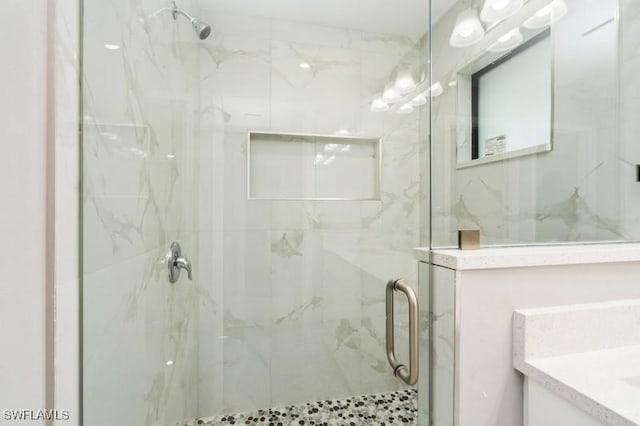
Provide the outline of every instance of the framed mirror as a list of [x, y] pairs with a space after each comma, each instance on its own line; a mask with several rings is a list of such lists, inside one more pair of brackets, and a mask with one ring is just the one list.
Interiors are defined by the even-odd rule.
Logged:
[[458, 70], [456, 78], [458, 87], [457, 102], [458, 106], [457, 141], [457, 167], [462, 168], [552, 150], [553, 106], [553, 73], [550, 29], [538, 30], [517, 27], [506, 31], [481, 55]]

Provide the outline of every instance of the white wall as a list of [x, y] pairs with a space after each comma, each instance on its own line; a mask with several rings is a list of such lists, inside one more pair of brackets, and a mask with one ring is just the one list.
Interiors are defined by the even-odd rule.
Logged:
[[0, 411], [9, 408], [45, 408], [45, 259], [46, 199], [45, 195], [46, 151], [46, 83], [47, 3], [39, 0], [7, 0], [2, 6], [12, 13], [0, 14], [2, 65], [0, 69], [0, 91], [2, 98], [0, 105], [0, 192], [1, 196], [0, 207], [0, 268], [3, 272], [0, 288]]
[[78, 83], [79, 61], [79, 15], [80, 3], [76, 0], [57, 0], [53, 5], [49, 33], [55, 48], [53, 58], [54, 76], [53, 83], [55, 96], [53, 100], [55, 133], [55, 279], [55, 386], [54, 407], [69, 411], [71, 418], [54, 423], [69, 426], [75, 426], [80, 424], [79, 393], [78, 386], [80, 373], [79, 278], [80, 243], [79, 238], [79, 151], [80, 147], [78, 131], [79, 113], [79, 87]]

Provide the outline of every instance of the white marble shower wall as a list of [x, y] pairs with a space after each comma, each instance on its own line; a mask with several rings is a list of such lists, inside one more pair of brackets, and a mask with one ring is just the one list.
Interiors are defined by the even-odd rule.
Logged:
[[[83, 103], [83, 177], [83, 385], [84, 423], [94, 425], [132, 424], [143, 425], [171, 424], [196, 414], [197, 405], [198, 311], [197, 287], [183, 274], [178, 284], [169, 284], [164, 256], [172, 241], [180, 241], [186, 256], [199, 260], [197, 222], [199, 128], [198, 53], [195, 37], [187, 21], [174, 22], [168, 13], [149, 18], [152, 13], [166, 6], [165, 1], [151, 0], [139, 2], [116, 0], [107, 2], [84, 2]], [[183, 7], [194, 6], [184, 1]]]
[[[402, 387], [392, 375], [384, 352], [384, 286], [389, 278], [404, 277], [415, 284], [418, 272], [410, 250], [420, 243], [420, 214], [426, 217], [419, 159], [426, 152], [425, 107], [407, 115], [369, 112], [372, 96], [381, 90], [398, 63], [405, 62], [418, 71], [426, 46], [406, 37], [204, 10], [201, 17], [213, 25], [211, 40], [200, 44], [201, 124], [200, 162], [209, 166], [200, 170], [201, 188], [200, 222], [203, 228], [200, 241], [200, 380], [199, 413], [203, 416], [393, 390]], [[332, 134], [383, 137], [381, 201], [284, 201], [247, 199], [247, 133], [251, 131]], [[349, 180], [348, 173], [337, 177]]]
[[[442, 19], [435, 24], [433, 32], [433, 81], [441, 80], [446, 91], [433, 103], [433, 158], [433, 177], [447, 184], [433, 187], [433, 237], [435, 246], [456, 246], [456, 231], [460, 228], [480, 228], [483, 244], [497, 244], [619, 240], [632, 240], [640, 237], [637, 195], [640, 187], [636, 179], [636, 166], [640, 161], [637, 141], [638, 125], [636, 118], [640, 102], [637, 89], [640, 66], [638, 59], [638, 4], [623, 0], [566, 0], [569, 13], [551, 26], [554, 97], [553, 106], [553, 151], [461, 169], [456, 169], [456, 98], [456, 88], [443, 84], [454, 78], [457, 70], [487, 47], [488, 40], [468, 48], [453, 48], [448, 43], [457, 13], [463, 9], [462, 2], [456, 3]], [[487, 40], [495, 30], [502, 31], [500, 24], [488, 32]]]

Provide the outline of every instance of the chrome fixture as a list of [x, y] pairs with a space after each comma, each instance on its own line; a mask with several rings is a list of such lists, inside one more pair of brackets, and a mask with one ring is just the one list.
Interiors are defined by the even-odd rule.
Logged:
[[187, 270], [189, 280], [192, 280], [192, 265], [190, 260], [182, 256], [182, 252], [180, 244], [176, 242], [173, 242], [167, 255], [168, 276], [170, 283], [176, 283], [180, 277], [181, 269]]
[[211, 31], [211, 27], [207, 24], [195, 18], [184, 10], [178, 7], [174, 0], [171, 4], [170, 10], [175, 21], [179, 15], [186, 17], [190, 22], [195, 32], [201, 40], [205, 39], [210, 35]]
[[[408, 385], [416, 385], [418, 378], [418, 346], [419, 342], [418, 337], [418, 301], [415, 293], [409, 285], [402, 279], [388, 281], [386, 288], [386, 349], [388, 361], [393, 369], [394, 375], [400, 379]], [[409, 306], [409, 367], [399, 363], [396, 358], [395, 353], [394, 326], [394, 291], [399, 291], [405, 294], [407, 298]]]

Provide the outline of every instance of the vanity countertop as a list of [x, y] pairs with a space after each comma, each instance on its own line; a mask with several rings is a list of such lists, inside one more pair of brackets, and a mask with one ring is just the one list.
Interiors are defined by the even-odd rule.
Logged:
[[472, 270], [560, 265], [624, 262], [640, 261], [640, 243], [611, 243], [609, 244], [585, 244], [581, 245], [571, 244], [527, 246], [489, 247], [476, 250], [440, 249], [418, 248], [414, 249], [414, 255], [417, 260], [456, 270]]
[[536, 309], [519, 310], [514, 313], [514, 367], [524, 374], [606, 424], [626, 426], [640, 425], [640, 300], [632, 300]]
[[609, 349], [526, 361], [519, 369], [523, 373], [574, 404], [606, 424], [626, 426], [640, 425], [640, 345]]

